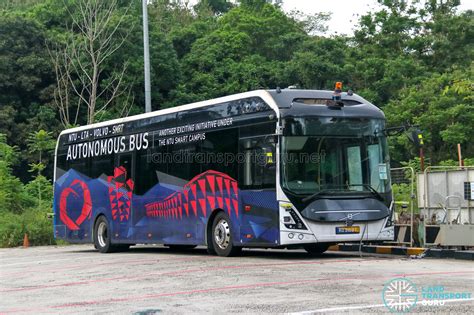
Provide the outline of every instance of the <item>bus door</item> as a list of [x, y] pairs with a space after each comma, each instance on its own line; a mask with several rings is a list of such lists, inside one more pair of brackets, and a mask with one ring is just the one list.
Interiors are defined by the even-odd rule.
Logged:
[[127, 240], [132, 238], [133, 233], [129, 230], [132, 226], [133, 208], [133, 196], [135, 177], [134, 154], [132, 153], [115, 154], [114, 176], [115, 188], [113, 192], [115, 198], [111, 199], [112, 216], [113, 224], [113, 235], [116, 240]]
[[243, 155], [243, 163], [240, 164], [239, 177], [239, 185], [241, 189], [241, 198], [243, 213], [241, 220], [241, 235], [240, 239], [243, 244], [253, 244], [257, 245], [274, 244], [278, 241], [279, 235], [279, 223], [278, 204], [276, 200], [276, 164], [275, 137], [272, 135], [266, 135], [257, 137], [241, 138], [239, 142], [240, 154]]

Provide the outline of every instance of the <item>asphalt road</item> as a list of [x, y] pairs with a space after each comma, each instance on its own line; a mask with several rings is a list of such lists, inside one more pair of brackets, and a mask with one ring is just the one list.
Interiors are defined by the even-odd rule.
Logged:
[[[417, 291], [417, 302], [405, 301], [405, 296], [401, 296], [402, 303], [396, 303], [391, 307], [401, 307], [405, 302], [412, 305], [411, 312], [420, 313], [467, 313], [472, 310], [474, 303], [474, 263], [470, 261], [425, 258], [413, 259], [396, 256], [373, 255], [360, 257], [356, 254], [329, 252], [320, 257], [308, 257], [303, 251], [271, 250], [248, 250], [240, 257], [224, 258], [208, 255], [203, 248], [186, 251], [174, 251], [158, 246], [140, 246], [123, 253], [101, 254], [95, 251], [91, 245], [0, 249], [0, 313], [81, 313], [110, 314], [204, 313], [390, 313], [382, 298], [384, 286], [394, 278], [409, 279]], [[423, 298], [422, 293], [434, 290], [455, 294], [441, 305], [433, 306], [422, 305], [428, 300], [433, 304], [442, 304], [438, 298]]]

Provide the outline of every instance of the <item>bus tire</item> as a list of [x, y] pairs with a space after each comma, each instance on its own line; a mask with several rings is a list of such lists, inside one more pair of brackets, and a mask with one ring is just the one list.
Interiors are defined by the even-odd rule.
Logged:
[[211, 232], [212, 240], [212, 250], [219, 256], [227, 257], [236, 255], [241, 252], [241, 247], [238, 247], [233, 244], [231, 225], [229, 216], [223, 212], [219, 212], [215, 217], [213, 221]]
[[314, 244], [308, 244], [303, 246], [303, 247], [307, 252], [309, 254], [314, 256], [318, 256], [324, 253], [329, 248], [330, 244], [321, 243], [318, 243]]
[[97, 250], [102, 253], [110, 253], [116, 251], [117, 247], [111, 244], [111, 235], [108, 222], [105, 216], [101, 215], [96, 221], [94, 228], [94, 245]]

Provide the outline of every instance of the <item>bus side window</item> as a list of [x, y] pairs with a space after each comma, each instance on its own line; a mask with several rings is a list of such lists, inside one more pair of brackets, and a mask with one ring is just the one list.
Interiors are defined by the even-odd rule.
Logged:
[[206, 138], [200, 145], [202, 156], [201, 162], [202, 172], [209, 170], [212, 170], [224, 173], [236, 180], [238, 176], [237, 172], [238, 168], [236, 159], [238, 151], [238, 129], [236, 128], [221, 130], [207, 133]]
[[56, 174], [55, 180], [57, 180], [67, 172], [67, 163], [66, 159], [67, 155], [65, 154], [58, 154], [57, 159], [56, 170]]
[[195, 142], [193, 143], [183, 143], [170, 145], [168, 148], [168, 152], [170, 156], [168, 160], [168, 172], [167, 174], [180, 179], [188, 181], [200, 173], [201, 173], [201, 169], [200, 164], [196, 162], [196, 157], [199, 152], [198, 144]]
[[79, 160], [74, 160], [69, 162], [68, 165], [68, 169], [72, 169], [82, 175], [87, 176], [89, 177], [90, 173], [90, 171], [87, 165], [87, 160], [83, 159], [77, 159]]
[[156, 172], [158, 168], [159, 161], [154, 161], [153, 151], [151, 150], [141, 150], [136, 152], [136, 165], [135, 170], [136, 174], [135, 179], [135, 194], [139, 195], [143, 195], [158, 183], [158, 178]]
[[104, 175], [106, 176], [113, 175], [113, 155], [105, 155], [107, 156], [92, 157], [90, 163], [90, 177], [93, 178], [98, 178]]
[[239, 178], [242, 188], [247, 189], [251, 189], [274, 188], [276, 184], [276, 165], [275, 144], [269, 141], [272, 137], [267, 135], [266, 137], [250, 138], [240, 140], [240, 151], [244, 158], [243, 162], [240, 166], [240, 174]]

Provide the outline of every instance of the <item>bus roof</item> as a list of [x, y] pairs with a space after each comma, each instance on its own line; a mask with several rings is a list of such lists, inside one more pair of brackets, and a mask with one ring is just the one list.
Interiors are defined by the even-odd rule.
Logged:
[[[291, 107], [291, 104], [295, 98], [302, 98], [323, 99], [328, 100], [332, 99], [333, 91], [325, 90], [314, 90], [292, 89], [282, 89], [278, 91], [276, 90], [268, 90], [268, 91], [274, 99], [280, 108], [287, 108]], [[349, 95], [347, 92], [343, 92], [341, 96], [342, 100], [356, 102], [362, 104], [366, 104], [370, 106], [375, 106], [363, 98], [356, 94]]]
[[77, 132], [93, 128], [102, 127], [114, 124], [118, 124], [142, 119], [152, 117], [194, 109], [236, 100], [252, 97], [260, 97], [274, 110], [278, 113], [278, 107], [269, 92], [265, 90], [256, 90], [254, 91], [246, 92], [213, 99], [204, 101], [197, 102], [165, 109], [150, 112], [122, 118], [101, 122], [63, 130], [60, 135]]
[[[59, 134], [62, 135], [77, 132], [93, 128], [103, 127], [108, 125], [124, 123], [142, 119], [152, 117], [194, 109], [250, 97], [261, 97], [273, 110], [279, 114], [281, 109], [291, 109], [293, 102], [296, 98], [331, 99], [333, 92], [326, 90], [312, 90], [290, 89], [282, 89], [280, 90], [258, 90], [207, 100], [155, 111], [117, 119], [82, 126], [64, 130]], [[363, 105], [362, 110], [371, 116], [376, 114], [384, 116], [380, 109], [361, 97], [355, 94], [349, 95], [346, 93], [342, 93], [342, 100], [354, 102]]]

